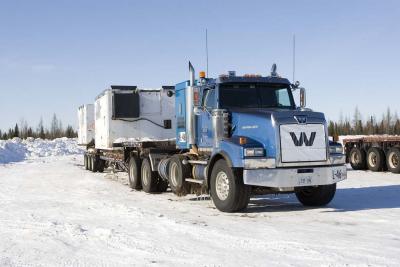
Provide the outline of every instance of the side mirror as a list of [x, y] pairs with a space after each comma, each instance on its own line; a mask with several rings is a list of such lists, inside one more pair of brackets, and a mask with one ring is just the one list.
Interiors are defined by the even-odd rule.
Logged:
[[194, 114], [196, 115], [200, 115], [202, 110], [203, 110], [203, 108], [199, 106], [195, 106], [193, 109]]
[[300, 106], [301, 108], [305, 108], [306, 106], [306, 92], [305, 88], [300, 88]]

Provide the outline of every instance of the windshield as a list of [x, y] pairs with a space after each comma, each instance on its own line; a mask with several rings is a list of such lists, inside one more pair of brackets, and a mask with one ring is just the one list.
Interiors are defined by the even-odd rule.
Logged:
[[294, 109], [295, 107], [291, 91], [287, 85], [277, 84], [250, 84], [245, 83], [241, 84], [220, 84], [219, 96], [220, 108], [230, 109], [231, 108], [279, 108]]

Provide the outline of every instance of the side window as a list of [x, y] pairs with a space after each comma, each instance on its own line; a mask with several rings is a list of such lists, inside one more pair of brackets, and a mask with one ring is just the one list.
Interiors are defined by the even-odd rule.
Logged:
[[205, 107], [211, 108], [215, 108], [216, 107], [215, 90], [216, 89], [209, 89], [205, 91], [203, 97], [203, 101], [202, 105]]
[[290, 101], [289, 95], [286, 88], [284, 88], [276, 91], [278, 103], [279, 106], [291, 106], [291, 102]]

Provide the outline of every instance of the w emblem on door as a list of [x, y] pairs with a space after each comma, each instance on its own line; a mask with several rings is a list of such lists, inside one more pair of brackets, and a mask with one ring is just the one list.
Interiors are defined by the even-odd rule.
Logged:
[[296, 134], [294, 132], [290, 132], [291, 137], [295, 146], [302, 146], [304, 143], [306, 147], [307, 146], [312, 146], [314, 142], [316, 134], [316, 132], [311, 132], [311, 134], [309, 138], [307, 136], [305, 132], [301, 132], [300, 134], [300, 138], [297, 138]]

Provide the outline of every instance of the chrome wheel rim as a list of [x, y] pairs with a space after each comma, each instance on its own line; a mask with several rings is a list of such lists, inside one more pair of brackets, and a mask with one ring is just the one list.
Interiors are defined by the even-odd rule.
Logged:
[[389, 154], [388, 163], [389, 161], [390, 168], [394, 169], [398, 167], [399, 163], [399, 158], [397, 154], [393, 152]]
[[226, 200], [229, 194], [229, 180], [227, 174], [224, 172], [222, 171], [218, 173], [216, 179], [216, 191], [217, 195], [220, 200]]
[[144, 165], [142, 171], [142, 181], [144, 185], [147, 185], [149, 181], [149, 175], [148, 166], [146, 165]]
[[170, 174], [171, 182], [174, 187], [177, 187], [178, 183], [178, 178], [177, 180], [178, 172], [178, 165], [174, 162], [173, 161], [170, 167]]
[[368, 156], [368, 161], [369, 159], [370, 166], [375, 167], [377, 163], [377, 154], [374, 152], [370, 152]]

